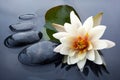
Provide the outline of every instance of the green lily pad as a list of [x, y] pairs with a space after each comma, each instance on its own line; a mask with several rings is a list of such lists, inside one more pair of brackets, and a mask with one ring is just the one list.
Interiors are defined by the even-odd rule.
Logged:
[[78, 15], [74, 9], [73, 7], [66, 5], [59, 5], [61, 6], [57, 6], [50, 9], [46, 12], [45, 17], [46, 24], [44, 26], [46, 30], [46, 32], [51, 41], [56, 41], [56, 40], [52, 35], [58, 31], [52, 26], [52, 23], [61, 24], [59, 25], [64, 25], [65, 22], [70, 23], [70, 12], [73, 11], [77, 14], [75, 15]]

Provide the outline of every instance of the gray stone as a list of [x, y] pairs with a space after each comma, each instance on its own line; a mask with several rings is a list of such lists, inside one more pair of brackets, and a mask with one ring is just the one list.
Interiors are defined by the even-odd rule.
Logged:
[[25, 15], [21, 15], [20, 14], [19, 19], [24, 20], [30, 20], [35, 18], [36, 17], [35, 14], [23, 14]]
[[9, 27], [11, 30], [12, 31], [18, 31], [16, 32], [22, 31], [26, 31], [31, 30], [35, 27], [36, 27], [34, 23], [30, 21], [24, 21], [26, 22], [22, 22], [15, 24], [10, 25]]
[[6, 46], [9, 47], [18, 47], [25, 46], [25, 45], [37, 42], [42, 38], [42, 33], [37, 31], [28, 31], [26, 32], [21, 32], [11, 35], [10, 36], [6, 38], [5, 43]]
[[39, 42], [25, 49], [20, 53], [19, 57], [19, 61], [24, 64], [30, 65], [31, 64], [46, 64], [50, 63], [59, 59], [61, 59], [61, 55], [58, 53], [53, 52], [54, 47], [55, 48], [57, 44], [49, 41], [41, 41], [43, 42]]

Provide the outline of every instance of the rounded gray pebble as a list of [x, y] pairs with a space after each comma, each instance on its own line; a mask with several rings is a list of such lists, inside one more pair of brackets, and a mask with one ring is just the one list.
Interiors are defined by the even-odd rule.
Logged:
[[37, 31], [28, 31], [26, 32], [21, 32], [11, 35], [6, 38], [4, 42], [7, 47], [18, 47], [25, 46], [25, 45], [37, 42], [42, 38], [42, 33]]
[[50, 63], [59, 59], [61, 59], [62, 56], [58, 53], [53, 52], [53, 50], [56, 46], [58, 44], [48, 41], [41, 41], [43, 42], [39, 42], [33, 45], [32, 45], [29, 47], [25, 49], [20, 53], [18, 58], [21, 63], [29, 65], [32, 64], [46, 64]]

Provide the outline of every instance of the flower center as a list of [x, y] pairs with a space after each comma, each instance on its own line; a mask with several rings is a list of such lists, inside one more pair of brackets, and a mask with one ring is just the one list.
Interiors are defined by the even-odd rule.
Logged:
[[86, 37], [80, 37], [80, 36], [74, 39], [72, 47], [72, 49], [82, 52], [83, 52], [87, 50], [89, 46], [88, 35], [84, 36]]

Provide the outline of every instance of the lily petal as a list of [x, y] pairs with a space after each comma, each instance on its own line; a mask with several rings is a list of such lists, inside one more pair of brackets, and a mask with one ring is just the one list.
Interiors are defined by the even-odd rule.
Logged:
[[86, 58], [82, 60], [80, 60], [77, 64], [77, 65], [81, 71], [82, 72], [86, 62]]
[[67, 32], [72, 34], [70, 35], [76, 35], [76, 31], [78, 30], [74, 27], [72, 27], [72, 25], [68, 23], [65, 23], [64, 26], [66, 32], [67, 30]]
[[75, 26], [73, 27], [76, 27], [77, 28], [82, 26], [82, 24], [78, 17], [77, 16], [74, 12], [75, 11], [71, 11], [70, 16], [71, 24]]
[[104, 40], [94, 40], [96, 41], [92, 41], [92, 43], [95, 51], [96, 50], [100, 50], [106, 48], [107, 48], [108, 45], [107, 44]]
[[105, 31], [106, 27], [107, 26], [98, 25], [100, 26], [97, 26], [90, 30], [88, 34], [90, 35], [90, 39], [93, 40], [101, 38]]
[[70, 56], [71, 57], [75, 55], [76, 51], [70, 50], [68, 56]]
[[60, 50], [60, 54], [64, 55], [68, 55], [69, 54], [69, 50], [71, 50], [67, 47], [63, 46]]
[[68, 57], [68, 61], [67, 59], [68, 64], [74, 64], [78, 62], [79, 61], [84, 59], [86, 55], [86, 53], [80, 53], [82, 54], [79, 53], [75, 53], [77, 54], [73, 54], [75, 55], [71, 57], [69, 55]]
[[54, 34], [53, 33], [53, 37], [57, 38], [55, 39], [60, 39], [64, 37], [64, 36], [68, 36], [69, 34], [65, 32], [59, 32]]
[[101, 57], [98, 52], [98, 51], [95, 50], [95, 58], [94, 63], [101, 65], [103, 62], [102, 58]]
[[63, 45], [70, 46], [73, 41], [74, 38], [71, 36], [68, 36], [61, 38], [60, 41]]
[[100, 25], [102, 19], [103, 13], [104, 12], [101, 12], [99, 13], [93, 17], [94, 26], [93, 27]]
[[61, 43], [60, 45], [58, 45], [55, 49], [54, 47], [54, 52], [60, 52], [60, 51], [63, 46]]
[[107, 48], [110, 48], [115, 46], [116, 44], [112, 41], [108, 40], [104, 40], [107, 44]]
[[56, 30], [60, 32], [64, 32], [65, 31], [64, 26], [54, 23], [52, 23], [52, 25]]
[[84, 27], [79, 27], [77, 31], [77, 33], [79, 36], [84, 37], [86, 35], [86, 31]]
[[89, 44], [88, 50], [92, 50], [93, 48], [93, 46], [91, 42]]
[[88, 60], [93, 61], [95, 60], [95, 55], [94, 50], [91, 50], [90, 52], [89, 50], [86, 56]]
[[85, 27], [86, 31], [91, 30], [89, 29], [93, 28], [93, 17], [92, 16], [90, 17], [84, 22], [83, 27]]

